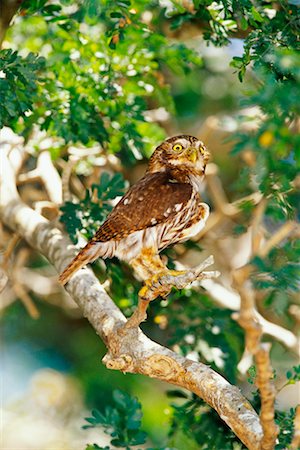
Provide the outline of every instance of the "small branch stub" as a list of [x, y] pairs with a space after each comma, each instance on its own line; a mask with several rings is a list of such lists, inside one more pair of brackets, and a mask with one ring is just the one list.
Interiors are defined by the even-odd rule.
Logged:
[[181, 370], [182, 370], [175, 360], [165, 355], [155, 354], [146, 359], [143, 369], [143, 373], [151, 377], [159, 378], [168, 381], [175, 380], [178, 376]]

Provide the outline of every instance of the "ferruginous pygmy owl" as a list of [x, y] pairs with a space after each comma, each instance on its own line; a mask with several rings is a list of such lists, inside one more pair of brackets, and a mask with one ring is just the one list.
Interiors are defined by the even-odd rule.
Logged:
[[111, 258], [115, 256], [131, 265], [138, 277], [151, 283], [151, 279], [159, 275], [168, 273], [168, 269], [163, 263], [159, 256], [159, 252], [171, 244], [184, 241], [197, 234], [204, 226], [209, 214], [209, 206], [201, 201], [199, 190], [204, 174], [209, 155], [203, 143], [195, 137], [186, 135], [181, 135], [167, 139], [157, 147], [150, 159], [148, 169], [144, 177], [131, 187], [114, 208], [105, 221], [85, 247], [78, 254], [62, 273], [59, 278], [61, 285], [67, 283], [74, 273], [85, 265], [99, 258]]

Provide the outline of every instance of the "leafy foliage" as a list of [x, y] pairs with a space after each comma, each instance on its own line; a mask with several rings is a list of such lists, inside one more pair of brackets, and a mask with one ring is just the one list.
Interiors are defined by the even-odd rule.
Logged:
[[292, 369], [292, 370], [287, 371], [286, 376], [288, 380], [288, 384], [295, 384], [295, 383], [300, 381], [300, 363], [298, 366], [294, 366]]
[[[200, 24], [204, 22], [207, 26], [204, 34], [204, 38], [218, 46], [223, 46], [229, 43], [231, 37], [235, 37], [235, 34], [242, 34], [245, 38], [245, 42], [244, 46], [245, 50], [243, 58], [234, 57], [234, 61], [241, 62], [241, 70], [242, 78], [245, 73], [246, 66], [253, 60], [259, 60], [262, 54], [264, 54], [270, 46], [275, 44], [282, 47], [293, 47], [300, 44], [297, 38], [299, 31], [299, 10], [293, 2], [289, 2], [289, 5], [280, 3], [279, 7], [274, 9], [273, 4], [268, 1], [262, 1], [254, 5], [250, 0], [241, 1], [233, 0], [194, 0], [192, 5], [182, 5], [180, 2], [174, 1], [169, 2], [166, 10], [166, 15], [171, 19], [173, 28], [177, 28], [182, 26], [191, 21]], [[279, 35], [275, 34], [279, 28], [283, 32]]]
[[[180, 70], [188, 70], [191, 66], [200, 64], [201, 60], [194, 52], [183, 45], [169, 44], [166, 37], [154, 31], [140, 20], [143, 10], [141, 2], [112, 2], [105, 0], [84, 2], [76, 4], [76, 11], [70, 14], [63, 10], [73, 2], [68, 1], [53, 5], [43, 1], [23, 2], [22, 9], [24, 16], [35, 14], [38, 26], [35, 30], [39, 35], [43, 48], [47, 47], [47, 62], [44, 73], [46, 82], [39, 91], [41, 101], [36, 104], [32, 115], [24, 120], [24, 124], [19, 123], [19, 128], [27, 135], [35, 122], [39, 122], [41, 128], [50, 134], [62, 137], [66, 143], [81, 142], [87, 145], [95, 141], [100, 142], [107, 151], [117, 153], [124, 164], [132, 164], [144, 154], [148, 154], [155, 144], [165, 136], [163, 129], [147, 118], [148, 100], [151, 96], [151, 105], [173, 109], [172, 97], [161, 73], [162, 64], [166, 64], [173, 70], [179, 70], [177, 62], [179, 55], [181, 59]], [[83, 31], [86, 22], [94, 31]], [[28, 29], [24, 29], [24, 39], [28, 38]], [[52, 44], [50, 50], [49, 40]]]
[[279, 427], [280, 431], [278, 438], [279, 443], [275, 447], [276, 450], [281, 450], [286, 449], [292, 440], [294, 429], [294, 425], [295, 409], [291, 408], [287, 411], [276, 411], [275, 421]]
[[272, 249], [270, 253], [266, 258], [262, 259], [258, 257], [254, 258], [253, 263], [256, 268], [256, 273], [254, 277], [254, 281], [257, 288], [266, 290], [266, 306], [273, 306], [277, 314], [281, 314], [286, 311], [289, 305], [289, 299], [293, 293], [297, 292], [299, 286], [298, 284], [300, 273], [298, 258], [300, 248], [300, 244], [299, 240], [290, 240], [281, 247]]
[[[256, 72], [259, 83], [256, 87], [255, 93], [251, 95], [247, 101], [249, 105], [258, 104], [266, 119], [261, 122], [256, 134], [250, 135], [245, 133], [239, 135], [239, 141], [235, 148], [235, 153], [250, 147], [255, 154], [255, 163], [251, 169], [253, 180], [258, 188], [269, 200], [268, 207], [266, 212], [274, 220], [279, 221], [297, 216], [299, 201], [299, 195], [295, 189], [294, 182], [300, 165], [299, 154], [299, 133], [291, 126], [294, 120], [298, 117], [300, 112], [299, 103], [296, 99], [300, 95], [299, 60], [299, 55], [292, 52], [274, 50], [270, 49], [268, 54], [263, 57], [264, 66]], [[276, 69], [276, 73], [270, 72], [269, 64]]]
[[0, 110], [0, 129], [5, 125], [9, 126], [13, 126], [19, 118], [21, 116], [25, 118], [27, 114], [33, 110], [33, 103], [38, 101], [38, 81], [40, 81], [40, 77], [39, 73], [45, 64], [44, 58], [37, 56], [30, 52], [24, 59], [15, 51], [8, 49], [0, 51], [0, 95], [1, 99]]
[[[107, 406], [104, 413], [102, 413], [97, 410], [92, 410], [92, 417], [85, 418], [89, 425], [85, 425], [83, 428], [89, 428], [100, 427], [104, 429], [105, 433], [111, 435], [111, 445], [118, 447], [129, 449], [132, 446], [144, 444], [146, 440], [146, 433], [140, 430], [142, 415], [140, 403], [134, 398], [119, 390], [113, 391], [114, 406]], [[98, 449], [103, 448], [94, 443], [94, 446], [88, 446], [87, 450], [90, 448]]]
[[231, 317], [231, 311], [216, 307], [212, 302], [209, 297], [194, 290], [184, 290], [180, 292], [172, 292], [166, 305], [164, 301], [164, 307], [160, 307], [158, 314], [165, 314], [165, 308], [167, 308], [167, 316], [171, 333], [170, 344], [179, 346], [182, 354], [186, 356], [192, 355], [203, 362], [210, 364], [215, 369], [219, 372], [223, 373], [230, 381], [235, 382], [236, 372], [236, 366], [243, 351], [242, 342], [242, 333], [240, 328], [237, 324]]
[[[206, 405], [203, 401], [193, 394], [191, 398], [189, 398], [181, 405], [172, 405], [174, 410], [169, 437], [176, 442], [176, 436], [179, 431], [181, 431], [190, 438], [194, 440], [201, 449], [214, 450], [224, 449], [225, 450], [231, 450], [244, 449], [245, 447], [238, 441], [236, 437], [214, 410]], [[185, 396], [181, 391], [180, 393], [180, 397]], [[178, 396], [178, 392], [174, 391], [175, 396]]]
[[113, 207], [111, 201], [117, 197], [124, 194], [125, 187], [125, 183], [121, 174], [115, 174], [111, 176], [105, 171], [101, 176], [98, 184], [93, 184], [89, 190], [87, 188], [84, 199], [76, 203], [68, 201], [61, 207], [62, 214], [60, 217], [60, 221], [65, 224], [66, 229], [72, 241], [76, 243], [80, 234], [82, 234], [86, 239], [90, 239], [104, 221], [107, 216]]
[[133, 312], [135, 306], [136, 307], [138, 300], [138, 294], [141, 284], [133, 276], [132, 272], [128, 266], [124, 263], [121, 264], [117, 259], [109, 260], [109, 259], [105, 261], [106, 267], [106, 276], [110, 282], [110, 286], [109, 290], [110, 294], [116, 303], [121, 309], [126, 316], [130, 316]]
[[286, 378], [287, 380], [279, 390], [280, 391], [284, 388], [289, 385], [292, 385], [297, 383], [300, 382], [300, 365], [296, 366], [293, 366], [292, 369], [287, 371], [286, 374]]

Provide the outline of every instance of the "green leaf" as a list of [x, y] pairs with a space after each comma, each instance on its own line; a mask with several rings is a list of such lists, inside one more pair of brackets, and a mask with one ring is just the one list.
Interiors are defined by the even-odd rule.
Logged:
[[113, 394], [113, 398], [116, 404], [126, 411], [128, 404], [128, 403], [130, 400], [128, 396], [125, 392], [118, 390], [114, 390]]
[[184, 398], [186, 399], [188, 397], [186, 393], [178, 389], [179, 390], [175, 390], [176, 389], [172, 390], [168, 390], [167, 392], [167, 396], [170, 398]]
[[82, 227], [82, 222], [81, 218], [82, 216], [80, 203], [72, 203], [68, 201], [60, 208], [62, 214], [59, 219], [65, 226], [66, 230], [74, 244], [77, 242], [78, 237], [77, 233]]
[[242, 30], [246, 30], [248, 27], [248, 23], [246, 19], [244, 19], [246, 18], [242, 16], [240, 20], [240, 25]]
[[25, 113], [32, 111], [34, 102], [39, 98], [37, 93], [38, 89], [38, 84], [40, 80], [40, 73], [43, 69], [45, 65], [45, 59], [34, 54], [30, 53], [24, 58], [18, 55], [18, 53], [8, 49], [0, 50], [0, 71], [2, 75], [0, 78], [0, 128], [5, 125], [15, 128], [16, 120], [20, 117], [25, 117]]
[[147, 439], [147, 434], [143, 431], [138, 431], [136, 434], [129, 439], [129, 444], [133, 446], [140, 445], [145, 443]]
[[89, 444], [86, 448], [86, 450], [110, 450], [111, 448], [109, 446], [101, 447], [96, 444]]
[[123, 178], [122, 174], [118, 173], [112, 176], [107, 172], [103, 172], [100, 178], [99, 184], [93, 184], [92, 187], [93, 189], [97, 190], [98, 198], [105, 202], [113, 199], [116, 197], [124, 194], [125, 186], [125, 182]]
[[[91, 189], [86, 189], [85, 198], [78, 203], [66, 202], [60, 209], [62, 213], [59, 220], [63, 223], [72, 241], [76, 243], [80, 234], [82, 234], [86, 239], [90, 239], [104, 221], [107, 216], [112, 209], [111, 201], [116, 197], [124, 194], [125, 188], [125, 182], [121, 174], [117, 174], [111, 175], [107, 172], [103, 172], [100, 178], [99, 184], [93, 184]], [[97, 191], [98, 202], [94, 202], [92, 192]]]
[[137, 399], [131, 397], [126, 393], [116, 389], [113, 393], [114, 406], [106, 408], [104, 413], [100, 413], [97, 409], [92, 411], [92, 417], [86, 419], [90, 425], [84, 425], [84, 428], [98, 426], [102, 426], [105, 430], [105, 432], [110, 434], [111, 438], [111, 444], [116, 447], [126, 447], [140, 445], [145, 443], [147, 437], [146, 433], [140, 430], [142, 417], [141, 406]]
[[256, 368], [253, 364], [248, 370], [248, 374], [249, 376], [248, 381], [250, 384], [254, 384], [256, 376]]
[[123, 14], [119, 12], [115, 11], [113, 11], [112, 13], [111, 11], [110, 17], [115, 18], [122, 18], [123, 16]]

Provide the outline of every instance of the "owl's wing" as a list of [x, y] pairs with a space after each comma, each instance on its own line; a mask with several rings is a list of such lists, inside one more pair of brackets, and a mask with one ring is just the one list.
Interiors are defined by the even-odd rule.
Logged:
[[145, 175], [140, 181], [130, 188], [123, 198], [119, 202], [96, 233], [92, 239], [95, 242], [105, 242], [111, 240], [119, 240], [136, 231], [151, 227], [168, 220], [182, 209], [190, 199], [192, 194], [192, 186], [187, 183], [172, 182], [165, 173], [158, 172]]

